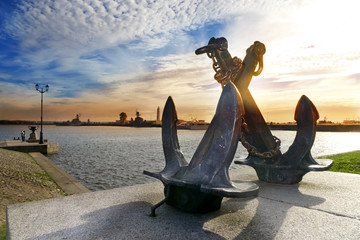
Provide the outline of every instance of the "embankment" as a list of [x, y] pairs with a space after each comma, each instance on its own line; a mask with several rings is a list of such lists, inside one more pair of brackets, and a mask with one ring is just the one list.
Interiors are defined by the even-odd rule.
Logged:
[[6, 206], [10, 204], [54, 198], [80, 193], [89, 192], [89, 190], [78, 182], [71, 176], [53, 163], [50, 160], [40, 153], [31, 153], [29, 154], [0, 148], [0, 226], [6, 222]]
[[65, 194], [51, 178], [35, 161], [29, 154], [3, 149], [0, 148], [0, 221], [0, 225], [4, 224], [6, 220], [6, 206], [11, 204], [38, 200], [65, 196]]

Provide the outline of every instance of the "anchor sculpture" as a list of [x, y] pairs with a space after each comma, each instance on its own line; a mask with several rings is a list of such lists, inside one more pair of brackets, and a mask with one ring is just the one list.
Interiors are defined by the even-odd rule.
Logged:
[[228, 169], [234, 157], [237, 148], [239, 136], [241, 132], [242, 118], [244, 111], [243, 104], [239, 92], [233, 83], [229, 82], [224, 87], [217, 106], [216, 112], [206, 132], [192, 158], [188, 165], [180, 149], [176, 130], [177, 115], [174, 102], [171, 97], [169, 97], [164, 108], [162, 119], [162, 134], [163, 148], [166, 164], [164, 169], [160, 172], [154, 172], [144, 171], [144, 174], [154, 177], [162, 181], [164, 185], [165, 199], [152, 207], [150, 215], [155, 216], [155, 210], [165, 202], [170, 205], [187, 212], [200, 213], [204, 213], [220, 209], [222, 197], [240, 198], [258, 195], [258, 186], [250, 182], [242, 182], [235, 185], [229, 180]]
[[236, 57], [232, 58], [227, 49], [228, 45], [227, 39], [223, 38], [211, 38], [207, 46], [197, 49], [194, 53], [199, 54], [206, 53], [213, 61], [213, 68], [216, 72], [214, 78], [223, 86], [228, 82], [233, 82], [239, 91], [243, 101], [245, 113], [244, 117], [244, 121], [240, 135], [239, 140], [249, 153], [248, 157], [242, 161], [235, 161], [235, 163], [248, 165], [254, 168], [260, 180], [273, 183], [292, 184], [300, 182], [303, 176], [310, 171], [322, 171], [327, 170], [332, 166], [333, 161], [329, 159], [319, 159], [315, 160], [311, 155], [311, 148], [314, 142], [316, 131], [316, 122], [319, 117], [317, 110], [313, 103], [304, 95], [300, 99], [297, 104], [295, 112], [295, 119], [297, 123], [297, 133], [294, 141], [286, 153], [282, 154], [280, 150], [280, 140], [273, 136], [264, 119], [251, 94], [248, 87], [253, 76], [257, 76], [262, 72], [263, 66], [263, 56], [266, 51], [264, 44], [257, 41], [247, 49], [245, 57], [243, 61]]

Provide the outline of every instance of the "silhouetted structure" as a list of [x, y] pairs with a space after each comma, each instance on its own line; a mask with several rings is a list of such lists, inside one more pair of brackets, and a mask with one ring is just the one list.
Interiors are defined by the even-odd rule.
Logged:
[[43, 144], [44, 143], [43, 136], [43, 93], [47, 92], [49, 88], [49, 85], [46, 85], [44, 89], [44, 87], [39, 87], [39, 84], [36, 84], [35, 86], [36, 90], [40, 92], [41, 94], [41, 124], [40, 137], [39, 144]]
[[120, 115], [120, 119], [119, 123], [122, 124], [126, 124], [127, 122], [127, 114], [125, 112], [121, 112]]
[[160, 118], [160, 108], [158, 105], [157, 112], [157, 116], [156, 121], [160, 122], [161, 121]]

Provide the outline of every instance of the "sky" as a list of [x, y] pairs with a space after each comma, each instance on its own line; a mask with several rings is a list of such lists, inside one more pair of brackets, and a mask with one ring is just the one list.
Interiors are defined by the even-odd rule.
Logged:
[[161, 0], [0, 0], [0, 119], [15, 120], [40, 120], [40, 93], [36, 91], [35, 84], [51, 86], [44, 96], [44, 121], [69, 121], [80, 113], [82, 121], [114, 121], [119, 119], [119, 114], [123, 112], [134, 118], [137, 109], [145, 120], [155, 120], [158, 105], [162, 110], [168, 96], [172, 96], [180, 119], [189, 120], [193, 119], [211, 121], [221, 92], [221, 87], [213, 77], [212, 61], [205, 55], [195, 55], [195, 50], [207, 44], [210, 37], [226, 37], [231, 55], [244, 59], [247, 49], [255, 41], [261, 41], [266, 47], [263, 72], [252, 79], [249, 89], [266, 121], [279, 122], [294, 121], [294, 113], [297, 102], [304, 94], [315, 104], [321, 118], [337, 122], [349, 119], [360, 120], [360, 47], [359, 14], [360, 4], [359, 0], [314, 0], [310, 1], [294, 0], [229, 0], [225, 1]]

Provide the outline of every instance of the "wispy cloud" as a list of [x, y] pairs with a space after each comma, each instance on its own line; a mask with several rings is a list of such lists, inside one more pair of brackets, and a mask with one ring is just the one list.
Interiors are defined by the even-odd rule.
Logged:
[[[316, 100], [335, 90], [336, 81], [342, 81], [341, 90], [351, 92], [359, 86], [357, 75], [360, 61], [359, 36], [354, 30], [354, 22], [360, 22], [356, 0], [347, 0], [340, 2], [319, 0], [315, 1], [248, 1], [244, 0], [222, 1], [175, 1], [85, 0], [81, 1], [53, 0], [34, 1], [20, 0], [13, 3], [1, 3], [0, 18], [0, 76], [2, 104], [10, 104], [12, 96], [21, 96], [18, 101], [37, 101], [36, 93], [28, 93], [35, 83], [50, 84], [50, 91], [46, 94], [55, 103], [63, 102], [72, 111], [76, 111], [74, 105], [83, 108], [103, 104], [102, 108], [116, 111], [115, 105], [127, 111], [142, 104], [145, 110], [159, 104], [159, 100], [171, 95], [178, 99], [177, 104], [187, 110], [198, 109], [207, 119], [211, 118], [211, 110], [215, 107], [220, 89], [213, 77], [212, 62], [205, 55], [196, 56], [193, 50], [206, 44], [209, 38], [224, 36], [228, 39], [230, 53], [243, 59], [247, 47], [258, 39], [266, 44], [267, 52], [264, 57], [265, 65], [263, 73], [251, 83], [252, 92], [262, 107], [275, 110], [273, 106], [282, 107], [286, 102], [298, 100], [300, 92], [315, 96]], [[348, 83], [354, 85], [349, 91]], [[127, 102], [126, 106], [121, 106], [121, 102]]]
[[[11, 17], [6, 23], [5, 28], [6, 33], [12, 37], [21, 41], [21, 47], [36, 49], [46, 47], [54, 47], [60, 53], [66, 49], [59, 50], [59, 45], [65, 48], [76, 48], [81, 45], [93, 49], [106, 48], [122, 44], [138, 39], [138, 44], [147, 49], [151, 46], [157, 48], [161, 47], [174, 37], [177, 32], [194, 30], [209, 22], [218, 20], [256, 8], [260, 6], [272, 5], [262, 1], [255, 4], [249, 1], [228, 1], [224, 2], [204, 1], [130, 1], [117, 1], [113, 0], [103, 1], [98, 0], [88, 1], [44, 0], [46, 1], [22, 1]], [[151, 38], [155, 38], [156, 44], [151, 44]]]

